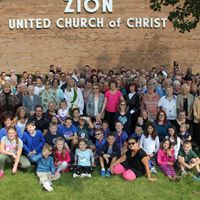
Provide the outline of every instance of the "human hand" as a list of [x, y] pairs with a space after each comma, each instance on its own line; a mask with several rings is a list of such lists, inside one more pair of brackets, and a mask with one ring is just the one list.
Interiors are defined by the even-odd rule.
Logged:
[[13, 152], [11, 156], [15, 159], [16, 159], [16, 156]]
[[157, 181], [157, 178], [150, 178], [152, 177], [148, 178], [148, 180], [152, 182]]

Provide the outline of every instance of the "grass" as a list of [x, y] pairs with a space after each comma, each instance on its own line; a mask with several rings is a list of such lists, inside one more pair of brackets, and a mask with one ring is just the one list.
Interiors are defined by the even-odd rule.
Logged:
[[0, 181], [0, 199], [3, 200], [13, 199], [18, 200], [24, 200], [28, 199], [33, 200], [41, 200], [45, 199], [52, 200], [99, 200], [145, 200], [145, 199], [150, 200], [152, 199], [157, 200], [191, 200], [189, 199], [195, 200], [200, 199], [200, 182], [193, 181], [191, 176], [185, 177], [179, 182], [169, 182], [167, 178], [163, 174], [159, 172], [157, 182], [152, 182], [148, 181], [146, 177], [139, 178], [133, 182], [127, 182], [123, 180], [120, 176], [113, 176], [109, 178], [102, 178], [99, 174], [97, 168], [91, 179], [81, 178], [73, 179], [71, 173], [67, 173], [63, 174], [60, 180], [53, 182], [54, 186], [54, 191], [50, 193], [44, 191], [39, 183], [37, 178], [33, 170], [31, 170], [24, 172], [19, 171], [16, 175], [11, 175], [9, 168], [5, 173], [5, 177]]

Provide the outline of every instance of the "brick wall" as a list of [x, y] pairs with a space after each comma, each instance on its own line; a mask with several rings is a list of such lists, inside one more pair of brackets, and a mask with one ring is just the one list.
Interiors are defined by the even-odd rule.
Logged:
[[[171, 66], [174, 60], [178, 60], [182, 68], [189, 66], [193, 66], [195, 71], [199, 71], [200, 61], [200, 27], [190, 33], [182, 34], [172, 28], [169, 22], [166, 29], [130, 29], [125, 26], [125, 20], [130, 17], [167, 17], [167, 9], [160, 13], [155, 13], [149, 9], [148, 1], [142, 0], [113, 0], [114, 9], [113, 14], [106, 14], [102, 15], [100, 11], [95, 14], [88, 14], [84, 12], [81, 14], [64, 14], [65, 2], [62, 0], [37, 0], [33, 1], [29, 0], [0, 0], [0, 71], [15, 67], [14, 68], [19, 72], [26, 70], [33, 72], [37, 70], [44, 72], [48, 69], [50, 64], [58, 65], [62, 65], [65, 70], [69, 70], [77, 66], [82, 66], [88, 63], [91, 67], [104, 68], [102, 69], [115, 68], [124, 65], [132, 67], [143, 67], [148, 68], [164, 64]], [[51, 29], [45, 30], [25, 30], [21, 31], [15, 30], [9, 30], [8, 25], [8, 21], [9, 17], [16, 18], [28, 18], [47, 17], [53, 21], [61, 17], [103, 17], [106, 23], [110, 20], [120, 17], [124, 20], [120, 29], [111, 29], [106, 27], [102, 29], [68, 29], [58, 30], [54, 25]]]

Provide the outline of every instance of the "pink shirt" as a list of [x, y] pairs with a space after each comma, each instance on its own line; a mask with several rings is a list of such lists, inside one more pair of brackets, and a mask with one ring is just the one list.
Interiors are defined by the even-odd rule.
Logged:
[[122, 94], [118, 89], [117, 92], [115, 94], [111, 94], [110, 90], [107, 90], [105, 93], [105, 97], [107, 98], [107, 102], [105, 110], [109, 112], [117, 112], [119, 103], [120, 102], [120, 98], [122, 95]]
[[157, 153], [157, 159], [158, 165], [168, 165], [168, 162], [174, 162], [175, 160], [174, 153], [174, 149], [171, 149], [171, 153], [172, 155], [170, 158], [165, 151], [166, 150], [160, 149], [159, 149]]

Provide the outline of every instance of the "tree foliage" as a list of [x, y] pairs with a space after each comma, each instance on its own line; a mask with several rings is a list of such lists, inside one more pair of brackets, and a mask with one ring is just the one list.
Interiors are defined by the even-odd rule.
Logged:
[[150, 7], [155, 11], [161, 11], [161, 8], [165, 6], [170, 6], [173, 8], [172, 9], [169, 14], [168, 18], [170, 22], [172, 22], [174, 28], [179, 30], [179, 31], [183, 33], [185, 32], [189, 32], [193, 29], [196, 28], [200, 20], [200, 0], [150, 0]]

